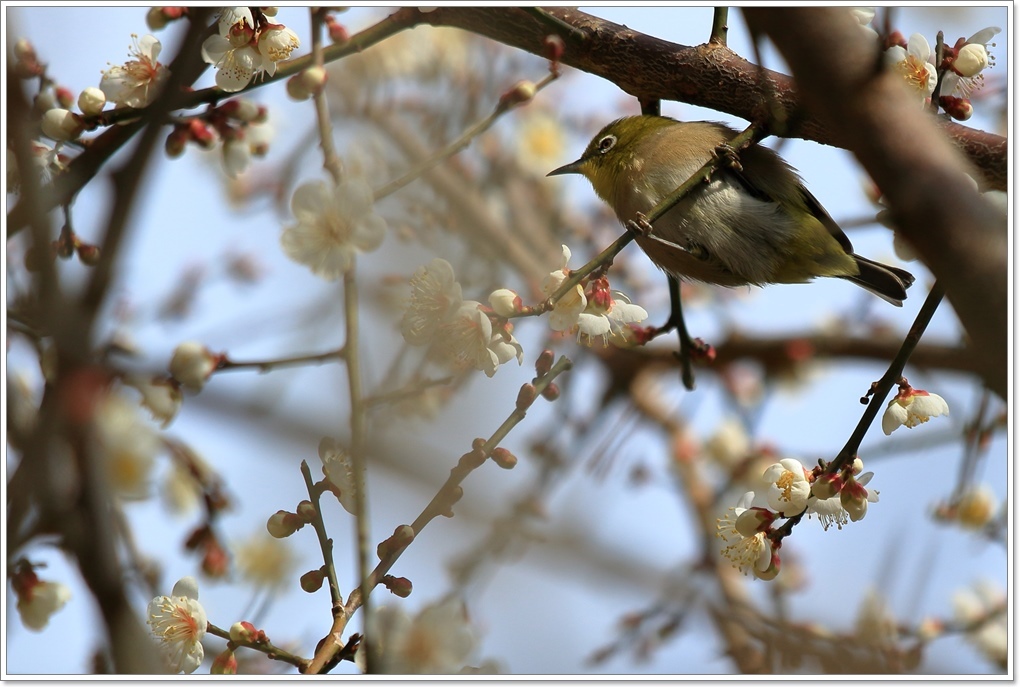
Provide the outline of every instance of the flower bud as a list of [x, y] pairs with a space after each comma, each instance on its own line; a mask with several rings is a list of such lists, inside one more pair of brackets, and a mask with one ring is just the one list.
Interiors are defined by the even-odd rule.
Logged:
[[325, 571], [321, 568], [304, 573], [299, 580], [302, 590], [308, 593], [314, 593], [320, 589], [325, 578]]
[[77, 103], [79, 108], [84, 115], [96, 115], [102, 112], [106, 103], [106, 95], [101, 89], [94, 87], [87, 87], [79, 95]]
[[165, 27], [168, 22], [168, 18], [164, 12], [162, 7], [151, 7], [146, 15], [146, 24], [150, 31], [157, 31]]
[[560, 61], [565, 51], [565, 44], [562, 38], [554, 34], [550, 34], [544, 40], [544, 45], [545, 57], [554, 63]]
[[527, 383], [521, 386], [516, 402], [516, 410], [520, 412], [526, 411], [534, 402], [537, 395], [535, 386]]
[[549, 349], [544, 349], [536, 361], [535, 367], [537, 377], [543, 377], [550, 372], [555, 356], [554, 352]]
[[206, 123], [196, 118], [192, 118], [188, 123], [188, 133], [190, 140], [194, 142], [204, 149], [209, 150], [213, 149], [216, 144], [216, 138], [213, 132]]
[[522, 300], [517, 293], [509, 289], [502, 288], [492, 292], [489, 297], [489, 303], [495, 313], [501, 317], [507, 318], [519, 313], [522, 306]]
[[210, 670], [210, 674], [215, 675], [236, 675], [238, 664], [233, 650], [228, 648], [218, 655], [214, 660]]
[[296, 514], [283, 510], [279, 510], [269, 518], [267, 522], [267, 531], [275, 538], [282, 539], [291, 535], [303, 527], [306, 523]]
[[852, 480], [846, 483], [840, 493], [840, 499], [842, 507], [844, 508], [852, 521], [856, 522], [864, 518], [868, 509], [867, 489], [854, 480]]
[[833, 474], [827, 474], [819, 477], [811, 484], [811, 494], [820, 500], [825, 500], [834, 496], [838, 493], [842, 487], [842, 480], [839, 475]]
[[515, 455], [508, 450], [502, 447], [497, 447], [492, 453], [492, 460], [501, 468], [509, 470], [516, 466], [518, 460]]
[[55, 87], [55, 95], [57, 102], [62, 108], [69, 109], [74, 104], [75, 99], [71, 90], [62, 86]]
[[198, 342], [190, 341], [179, 344], [174, 352], [169, 365], [169, 373], [186, 388], [196, 392], [200, 391], [215, 369], [221, 357], [213, 355], [205, 346]]
[[78, 256], [81, 262], [88, 266], [94, 266], [98, 263], [101, 256], [101, 252], [99, 247], [92, 244], [81, 243], [76, 248]]
[[382, 582], [390, 592], [399, 597], [406, 598], [412, 593], [412, 585], [411, 581], [403, 577], [394, 577], [390, 575], [384, 575]]
[[533, 99], [536, 93], [536, 85], [530, 81], [523, 80], [518, 82], [509, 90], [501, 96], [499, 102], [500, 106], [508, 109], [528, 102]]
[[560, 395], [560, 389], [558, 385], [550, 382], [542, 392], [542, 397], [549, 401], [554, 401], [558, 399]]
[[237, 643], [249, 643], [254, 642], [257, 636], [258, 632], [251, 622], [245, 621], [234, 622], [229, 631], [230, 640]]
[[298, 505], [296, 511], [301, 520], [307, 523], [312, 522], [318, 515], [314, 505], [308, 500], [302, 500]]
[[242, 122], [249, 123], [256, 121], [259, 117], [262, 109], [258, 104], [251, 100], [246, 98], [236, 98], [225, 103], [218, 108], [221, 113], [229, 117]]
[[286, 86], [287, 93], [293, 99], [299, 101], [307, 100], [320, 90], [326, 82], [327, 76], [325, 68], [317, 66], [312, 66], [295, 75], [288, 80]]
[[165, 151], [168, 157], [172, 159], [179, 157], [185, 152], [186, 145], [190, 138], [188, 129], [183, 127], [175, 127], [167, 137], [165, 144]]
[[47, 111], [43, 116], [41, 126], [43, 134], [56, 141], [67, 141], [75, 139], [83, 132], [84, 126], [79, 115], [74, 114], [68, 110], [59, 108], [54, 108]]
[[961, 98], [953, 96], [940, 96], [939, 103], [949, 116], [958, 121], [966, 121], [972, 116], [974, 109], [970, 100], [966, 98]]
[[985, 46], [977, 43], [968, 43], [960, 49], [952, 65], [953, 70], [963, 77], [974, 77], [989, 66], [989, 58], [987, 50]]

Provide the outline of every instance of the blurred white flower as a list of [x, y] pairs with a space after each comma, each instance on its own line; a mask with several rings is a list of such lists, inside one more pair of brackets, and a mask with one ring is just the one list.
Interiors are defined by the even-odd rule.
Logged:
[[325, 279], [333, 280], [341, 278], [352, 266], [357, 253], [376, 250], [385, 237], [386, 221], [374, 212], [373, 195], [367, 183], [357, 177], [342, 182], [334, 188], [321, 181], [307, 182], [296, 189], [291, 200], [291, 209], [298, 222], [284, 230], [280, 242], [286, 254], [293, 260], [309, 267], [313, 273]]
[[987, 580], [978, 580], [971, 588], [958, 591], [953, 596], [954, 618], [960, 623], [966, 626], [974, 626], [965, 634], [965, 638], [990, 660], [1003, 667], [1007, 664], [1009, 654], [1010, 620], [1007, 613], [1007, 597], [1004, 591], [995, 584]]
[[260, 588], [277, 589], [290, 582], [297, 562], [292, 546], [289, 541], [275, 538], [269, 535], [265, 528], [260, 528], [249, 537], [235, 545], [237, 569], [243, 579]]
[[867, 645], [877, 647], [893, 647], [898, 639], [897, 623], [895, 618], [892, 614], [885, 599], [875, 589], [870, 588], [865, 594], [858, 611], [855, 626], [855, 634], [857, 639]]
[[344, 509], [352, 515], [356, 515], [355, 500], [355, 491], [364, 485], [364, 477], [356, 478], [351, 457], [340, 443], [331, 437], [325, 437], [320, 440], [318, 448], [318, 453], [323, 466], [322, 470], [324, 475], [336, 489], [337, 497]]
[[71, 591], [67, 586], [61, 583], [40, 580], [30, 565], [16, 565], [11, 576], [11, 585], [17, 599], [16, 606], [23, 624], [29, 629], [35, 631], [42, 631], [48, 624], [50, 617], [64, 606], [71, 597]]
[[94, 435], [110, 487], [117, 496], [131, 500], [146, 499], [149, 495], [151, 474], [155, 461], [155, 456], [161, 447], [159, 439], [153, 429], [139, 416], [138, 406], [115, 394], [108, 394], [94, 415]]
[[[384, 674], [415, 674], [422, 675], [458, 673], [465, 665], [478, 642], [468, 622], [466, 612], [462, 602], [454, 598], [424, 607], [414, 618], [410, 618], [402, 609], [394, 606], [379, 607], [373, 616], [365, 641], [373, 644], [374, 655], [379, 655], [381, 664], [373, 668]], [[363, 646], [356, 656], [360, 667], [365, 670], [364, 653], [367, 649]]]
[[440, 325], [456, 313], [463, 302], [461, 285], [456, 281], [453, 269], [449, 262], [441, 258], [435, 258], [426, 265], [417, 269], [410, 279], [411, 297], [401, 321], [401, 332], [405, 341], [413, 345], [422, 345], [428, 343], [439, 329]]

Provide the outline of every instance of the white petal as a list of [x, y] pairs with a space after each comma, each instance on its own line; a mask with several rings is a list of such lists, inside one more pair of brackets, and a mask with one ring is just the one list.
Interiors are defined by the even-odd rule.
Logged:
[[199, 596], [197, 580], [191, 576], [187, 576], [180, 579], [175, 585], [172, 591], [172, 597], [185, 597], [197, 600]]

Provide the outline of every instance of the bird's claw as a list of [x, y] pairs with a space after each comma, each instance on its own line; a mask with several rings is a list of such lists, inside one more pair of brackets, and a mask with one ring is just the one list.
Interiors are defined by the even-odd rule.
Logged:
[[728, 167], [736, 171], [742, 171], [742, 166], [739, 160], [739, 156], [736, 150], [727, 142], [723, 142], [714, 149], [713, 154], [724, 164]]
[[643, 213], [638, 212], [633, 219], [627, 221], [626, 228], [637, 236], [642, 237], [650, 236], [654, 228]]

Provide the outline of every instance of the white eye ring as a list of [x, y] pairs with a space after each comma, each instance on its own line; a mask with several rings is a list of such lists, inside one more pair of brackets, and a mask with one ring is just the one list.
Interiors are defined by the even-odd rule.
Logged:
[[602, 154], [606, 153], [614, 147], [617, 142], [617, 138], [615, 135], [609, 134], [600, 139], [597, 146], [598, 152]]

